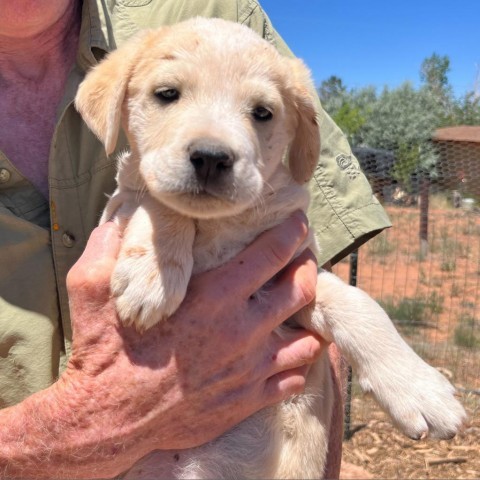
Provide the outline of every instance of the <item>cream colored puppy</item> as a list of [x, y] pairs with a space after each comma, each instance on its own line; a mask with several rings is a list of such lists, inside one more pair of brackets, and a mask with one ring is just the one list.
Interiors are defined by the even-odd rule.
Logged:
[[[303, 186], [312, 176], [319, 156], [320, 144], [313, 91], [308, 71], [300, 61], [283, 57], [269, 44], [246, 27], [216, 19], [195, 19], [170, 27], [141, 33], [126, 46], [113, 53], [87, 76], [80, 88], [75, 104], [89, 126], [105, 144], [107, 153], [113, 152], [121, 126], [129, 139], [130, 151], [119, 158], [117, 190], [109, 201], [102, 220], [115, 217], [124, 229], [124, 240], [111, 283], [121, 321], [142, 331], [172, 314], [183, 300], [191, 274], [211, 269], [230, 259], [263, 231], [280, 222], [297, 209], [307, 209], [309, 196]], [[385, 313], [366, 293], [347, 285], [327, 271], [319, 272], [316, 305], [296, 315], [294, 321], [336, 343], [355, 369], [364, 390], [372, 393], [396, 423], [409, 437], [419, 438], [430, 435], [446, 439], [454, 435], [464, 419], [464, 411], [454, 397], [454, 389], [443, 376], [420, 359], [400, 337]], [[254, 415], [217, 440], [196, 449], [179, 452], [154, 452], [129, 473], [131, 477], [224, 478], [321, 478], [323, 473], [332, 407], [332, 394], [328, 358], [325, 353], [310, 371], [305, 394]], [[312, 235], [307, 246], [316, 249]], [[281, 162], [288, 151], [288, 167]]]

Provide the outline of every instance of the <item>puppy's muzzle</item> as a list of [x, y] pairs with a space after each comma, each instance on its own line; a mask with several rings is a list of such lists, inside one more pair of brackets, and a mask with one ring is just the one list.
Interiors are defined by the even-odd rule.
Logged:
[[197, 180], [202, 187], [214, 186], [224, 182], [231, 172], [235, 161], [235, 153], [228, 147], [219, 142], [202, 140], [193, 142], [188, 148], [189, 159], [194, 168], [195, 173]]

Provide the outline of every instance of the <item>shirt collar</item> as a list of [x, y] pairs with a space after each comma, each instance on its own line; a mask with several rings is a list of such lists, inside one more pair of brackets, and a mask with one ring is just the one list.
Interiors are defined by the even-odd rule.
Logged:
[[113, 37], [111, 23], [111, 13], [105, 1], [99, 0], [83, 0], [81, 25], [77, 58], [78, 65], [85, 71], [95, 65], [109, 52], [115, 49], [115, 41]]

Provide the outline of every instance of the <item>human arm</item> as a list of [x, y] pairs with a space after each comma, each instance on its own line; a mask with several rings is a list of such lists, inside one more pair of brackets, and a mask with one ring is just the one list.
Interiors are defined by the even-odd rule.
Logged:
[[303, 219], [295, 216], [282, 225], [265, 234], [232, 261], [218, 269], [193, 278], [185, 302], [171, 319], [142, 335], [119, 326], [109, 292], [109, 281], [120, 239], [117, 229], [110, 223], [95, 230], [84, 254], [69, 275], [68, 281], [74, 332], [73, 352], [66, 371], [53, 386], [30, 397], [16, 406], [0, 411], [0, 473], [6, 478], [100, 478], [111, 477], [123, 471], [152, 449], [190, 448], [214, 438], [254, 412], [302, 390], [305, 379], [305, 366], [319, 355], [320, 341], [304, 331], [298, 331], [286, 342], [272, 333], [273, 329], [289, 316], [313, 299], [316, 276], [316, 265], [310, 253], [305, 253], [286, 268], [276, 279], [267, 302], [251, 298], [255, 291], [288, 263], [305, 237], [307, 229]]

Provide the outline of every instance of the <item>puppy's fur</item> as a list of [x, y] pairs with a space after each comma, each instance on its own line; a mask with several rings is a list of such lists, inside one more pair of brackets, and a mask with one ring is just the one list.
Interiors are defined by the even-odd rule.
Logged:
[[[124, 240], [111, 283], [121, 321], [142, 331], [174, 313], [184, 297], [191, 274], [214, 268], [230, 259], [263, 231], [279, 223], [296, 210], [308, 208], [308, 194], [302, 185], [312, 177], [321, 146], [309, 70], [298, 60], [281, 57], [273, 47], [246, 27], [216, 19], [195, 19], [170, 27], [141, 33], [95, 68], [81, 85], [75, 104], [89, 126], [104, 143], [108, 154], [114, 150], [119, 130], [123, 126], [131, 149], [118, 160], [118, 188], [108, 203], [103, 220], [115, 217], [124, 229]], [[296, 314], [294, 321], [336, 343], [356, 371], [364, 390], [372, 393], [402, 431], [414, 439], [429, 435], [447, 439], [455, 434], [464, 417], [464, 411], [453, 395], [454, 389], [442, 375], [422, 361], [399, 336], [385, 312], [364, 292], [348, 286], [327, 271], [319, 272], [315, 306]], [[171, 452], [156, 452], [143, 461], [142, 471], [147, 477], [208, 478], [319, 478], [323, 475], [332, 407], [332, 390], [328, 359], [325, 353], [309, 373], [305, 394], [250, 417], [227, 434], [206, 445], [184, 452], [177, 462]], [[130, 471], [131, 478], [140, 478], [140, 468]], [[315, 241], [311, 235], [307, 246], [315, 250]], [[288, 167], [281, 162], [288, 151]]]

